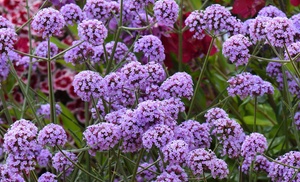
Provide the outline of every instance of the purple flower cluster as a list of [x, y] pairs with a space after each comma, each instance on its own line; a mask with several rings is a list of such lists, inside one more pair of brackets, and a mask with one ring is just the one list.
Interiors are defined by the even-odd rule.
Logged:
[[229, 95], [233, 97], [233, 96], [237, 95], [242, 99], [244, 99], [249, 96], [252, 97], [257, 96], [261, 96], [265, 94], [272, 94], [274, 93], [274, 89], [272, 85], [268, 82], [263, 80], [258, 76], [257, 75], [253, 75], [247, 72], [246, 72], [239, 74], [234, 77], [230, 78], [227, 82], [229, 83], [229, 87], [227, 89]]
[[163, 62], [165, 58], [164, 47], [162, 44], [161, 40], [157, 37], [153, 35], [146, 35], [144, 36], [135, 42], [134, 47], [134, 52], [143, 52], [144, 55], [148, 61], [147, 62], [153, 61], [156, 62], [161, 63]]
[[[289, 60], [291, 56], [292, 59], [297, 56], [298, 53], [299, 55], [300, 49], [300, 42], [296, 42], [291, 44], [287, 47], [287, 51], [285, 51], [284, 58], [288, 60]], [[299, 57], [298, 59], [294, 61], [299, 62], [300, 60], [300, 58]]]
[[196, 10], [192, 12], [191, 13], [186, 19], [185, 22], [186, 26], [188, 26], [190, 31], [194, 33], [193, 38], [198, 39], [203, 39], [205, 35], [203, 32], [205, 28], [206, 23], [203, 17], [204, 17], [204, 12], [202, 11]]
[[228, 118], [221, 118], [214, 121], [213, 126], [212, 135], [215, 135], [220, 144], [223, 145], [222, 149], [222, 155], [227, 155], [231, 158], [235, 158], [239, 156], [241, 151], [241, 146], [244, 140], [245, 136], [244, 132], [242, 128], [235, 120]]
[[97, 151], [103, 151], [108, 150], [112, 148], [118, 143], [121, 138], [121, 132], [120, 127], [114, 124], [110, 123], [100, 123], [98, 124], [89, 126], [84, 132], [83, 134], [88, 146], [92, 147], [89, 151], [91, 155], [95, 156]]
[[2, 16], [0, 16], [0, 29], [5, 28], [11, 29], [14, 30], [14, 25], [12, 23]]
[[251, 159], [253, 160], [257, 154], [261, 154], [266, 150], [268, 146], [267, 145], [267, 141], [265, 137], [262, 134], [258, 133], [252, 133], [248, 136], [246, 136], [245, 140], [242, 145], [241, 150], [241, 156], [245, 158], [246, 159]]
[[79, 23], [83, 20], [83, 13], [81, 9], [78, 5], [71, 3], [69, 4], [67, 4], [62, 7], [61, 6], [60, 12], [64, 18], [65, 22], [69, 25], [73, 25], [74, 22]]
[[25, 181], [20, 174], [13, 172], [9, 166], [0, 164], [0, 176], [1, 182], [25, 182]]
[[248, 38], [241, 34], [239, 34], [231, 37], [224, 42], [222, 52], [224, 56], [229, 58], [229, 60], [237, 66], [241, 65], [245, 65], [247, 64], [250, 57], [249, 48], [252, 44], [249, 40]]
[[155, 2], [154, 9], [153, 7], [155, 17], [159, 24], [170, 27], [173, 27], [173, 25], [176, 21], [178, 17], [179, 7], [177, 3], [173, 0], [159, 0]]
[[266, 34], [269, 41], [272, 46], [283, 48], [285, 44], [286, 45], [288, 46], [294, 42], [294, 38], [296, 31], [294, 27], [293, 22], [287, 18], [283, 17], [277, 17], [270, 20], [268, 21], [265, 28]]
[[74, 166], [73, 164], [69, 159], [73, 161], [75, 163], [77, 163], [77, 159], [78, 160], [76, 155], [70, 152], [66, 151], [61, 151], [63, 152], [57, 152], [52, 158], [52, 165], [56, 170], [60, 172], [61, 171], [65, 171], [66, 176], [69, 176], [72, 172], [74, 170]]
[[61, 29], [64, 27], [66, 22], [65, 22], [64, 18], [60, 13], [60, 12], [52, 8], [45, 8], [41, 10], [35, 15], [31, 24], [32, 29], [44, 38], [47, 38], [54, 35], [58, 35], [61, 33]]
[[[95, 53], [97, 49], [95, 49], [95, 52], [91, 44], [87, 43], [88, 42], [84, 42], [79, 45], [67, 51], [64, 55], [64, 59], [67, 63], [71, 63], [75, 66], [77, 64], [82, 64], [86, 61], [91, 57], [95, 55], [97, 53]], [[72, 46], [74, 46], [80, 43], [82, 41], [73, 41], [72, 44]]]
[[[134, 54], [130, 52], [129, 52], [128, 48], [125, 44], [121, 42], [117, 42], [117, 44], [113, 57], [113, 59], [115, 62], [117, 64], [124, 60], [133, 61], [137, 61], [137, 60]], [[113, 49], [115, 42], [116, 41], [110, 41], [112, 42], [108, 42], [105, 46], [107, 53], [108, 59], [111, 59]], [[126, 56], [127, 52], [129, 54]]]
[[17, 35], [13, 29], [7, 28], [1, 28], [0, 31], [0, 55], [3, 56], [3, 53], [6, 54], [13, 49], [13, 46], [14, 44], [17, 40]]
[[[0, 54], [0, 71], [1, 69], [0, 76], [0, 80], [1, 82], [7, 79], [7, 78], [9, 74], [10, 70], [8, 62], [8, 59], [9, 55], [5, 54]], [[1, 85], [0, 87], [1, 89]]]
[[[37, 111], [37, 115], [43, 116], [46, 119], [50, 119], [50, 112], [51, 114], [50, 108], [50, 104], [45, 104], [41, 105], [39, 109]], [[56, 104], [55, 106], [56, 110], [56, 114], [57, 116], [61, 114], [62, 110], [59, 104]]]
[[72, 84], [74, 86], [74, 90], [77, 95], [84, 101], [89, 101], [92, 97], [95, 99], [99, 98], [104, 95], [105, 89], [105, 85], [103, 78], [96, 72], [95, 72], [87, 70], [86, 71], [82, 71], [76, 75], [75, 76], [73, 81]]
[[[289, 167], [290, 166], [298, 168], [300, 168], [299, 162], [300, 158], [300, 152], [296, 151], [291, 151], [281, 156], [274, 160], [278, 162], [272, 162], [270, 165], [269, 172], [268, 176], [270, 177], [272, 181], [278, 181], [282, 182], [287, 181], [295, 181], [295, 182], [300, 180], [300, 173], [297, 172], [297, 170], [293, 168]], [[298, 173], [298, 174], [295, 175], [295, 173]], [[284, 164], [286, 165], [281, 165]]]
[[256, 18], [249, 22], [249, 34], [254, 43], [259, 42], [257, 41], [262, 41], [266, 39], [266, 34], [267, 34], [266, 30], [267, 22], [271, 21], [271, 18], [262, 16], [261, 16], [256, 17]]
[[51, 123], [47, 125], [41, 130], [40, 131], [38, 135], [38, 143], [43, 146], [48, 145], [52, 147], [56, 146], [57, 145], [64, 146], [67, 141], [67, 136], [65, 131], [62, 126], [55, 124]]
[[167, 164], [167, 162], [170, 164], [178, 164], [180, 165], [184, 163], [187, 155], [189, 151], [189, 149], [188, 145], [185, 141], [181, 140], [174, 140], [170, 142], [162, 149], [162, 152], [164, 156], [164, 160]]
[[[185, 121], [178, 126], [191, 132], [193, 136], [193, 139], [190, 141], [193, 141], [193, 145], [189, 145], [190, 149], [205, 148], [209, 148], [211, 143], [212, 139], [209, 133], [210, 131], [210, 127], [206, 124], [201, 124], [197, 121], [191, 120], [187, 120], [189, 121]], [[184, 136], [181, 137], [185, 138]], [[188, 142], [187, 140], [186, 142]]]
[[253, 171], [258, 172], [269, 172], [269, 170], [271, 163], [267, 158], [261, 155], [257, 155], [254, 159], [249, 159], [251, 158], [245, 159], [244, 160], [242, 165], [242, 169], [243, 173], [248, 174], [249, 171], [252, 164], [253, 162]]
[[81, 39], [86, 41], [93, 45], [94, 46], [98, 46], [103, 44], [105, 39], [107, 36], [108, 32], [105, 26], [102, 22], [95, 19], [91, 20], [83, 20], [78, 26], [78, 35]]
[[55, 180], [56, 177], [57, 176], [49, 172], [47, 172], [43, 174], [39, 177], [38, 182], [57, 182], [56, 178]]
[[227, 164], [224, 160], [220, 159], [215, 158], [217, 159], [213, 159], [210, 170], [211, 170], [211, 174], [214, 179], [218, 179], [216, 178], [222, 179], [227, 178], [228, 174], [229, 174], [229, 170]]
[[50, 161], [51, 161], [52, 155], [48, 149], [42, 149], [37, 157], [37, 161], [39, 165], [39, 166], [43, 167], [47, 167]]
[[102, 21], [104, 21], [112, 17], [112, 13], [117, 14], [119, 10], [119, 8], [117, 8], [117, 11], [115, 10], [116, 6], [114, 5], [116, 5], [114, 1], [98, 0], [88, 0], [84, 7], [83, 6], [83, 11], [85, 19], [96, 19]]
[[[44, 41], [39, 43], [35, 50], [35, 55], [38, 55], [36, 56], [47, 58], [48, 56], [48, 41]], [[55, 56], [58, 52], [58, 48], [54, 43], [50, 42], [50, 57], [51, 57]]]
[[162, 84], [160, 88], [161, 92], [161, 98], [167, 99], [173, 97], [177, 98], [186, 97], [186, 98], [191, 99], [191, 98], [193, 94], [193, 84], [192, 77], [188, 74], [184, 72], [178, 72], [176, 73], [165, 80]]
[[159, 124], [154, 126], [149, 129], [143, 134], [142, 139], [143, 145], [145, 149], [149, 150], [154, 146], [160, 149], [161, 149], [172, 140], [174, 136], [174, 132], [173, 131], [169, 126], [161, 124]]
[[208, 110], [204, 116], [206, 119], [206, 123], [208, 123], [211, 127], [217, 119], [224, 119], [229, 117], [225, 110], [221, 109], [222, 108], [214, 107], [216, 108], [212, 108]]
[[280, 10], [277, 7], [270, 5], [268, 6], [267, 6], [263, 8], [259, 11], [257, 16], [261, 16], [273, 18], [278, 17], [286, 17], [285, 13]]
[[189, 152], [187, 157], [186, 160], [187, 165], [192, 171], [194, 175], [202, 175], [204, 171], [209, 171], [207, 170], [211, 169], [212, 163], [211, 161], [216, 158], [215, 154], [211, 151], [208, 151], [204, 149], [200, 148], [198, 149], [196, 149]]

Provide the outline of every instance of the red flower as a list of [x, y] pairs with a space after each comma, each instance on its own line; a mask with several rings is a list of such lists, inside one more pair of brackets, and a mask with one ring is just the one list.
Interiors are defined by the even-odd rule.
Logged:
[[[196, 39], [192, 38], [192, 37], [194, 33], [188, 30], [183, 33], [183, 41], [182, 45], [183, 57], [182, 59], [184, 63], [186, 63], [190, 61], [194, 58], [196, 58], [204, 54], [205, 55], [207, 54], [209, 45], [211, 41], [211, 37], [207, 35], [201, 40]], [[178, 33], [171, 33], [167, 36], [169, 37], [163, 36], [162, 35], [161, 40], [164, 46], [166, 56], [165, 63], [168, 67], [172, 67], [171, 55], [172, 53], [176, 55], [178, 55], [179, 45]], [[215, 54], [217, 51], [217, 49], [214, 45], [210, 54], [211, 55]], [[191, 12], [184, 14], [183, 19], [186, 19], [190, 13]]]
[[235, 14], [239, 15], [243, 18], [253, 17], [255, 14], [265, 6], [266, 0], [235, 0], [233, 6], [232, 13]]
[[300, 0], [290, 0], [290, 2], [293, 6], [297, 6], [300, 5]]

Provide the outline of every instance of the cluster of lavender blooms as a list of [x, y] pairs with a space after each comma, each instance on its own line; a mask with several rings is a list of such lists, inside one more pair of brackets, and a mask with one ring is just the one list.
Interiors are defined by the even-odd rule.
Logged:
[[[62, 126], [55, 124], [48, 124], [38, 132], [38, 128], [30, 120], [21, 119], [12, 124], [4, 136], [4, 142], [3, 144], [4, 150], [7, 154], [6, 163], [0, 167], [1, 181], [26, 181], [21, 177], [23, 172], [29, 174], [31, 170], [34, 170], [38, 163], [38, 167], [47, 167], [51, 162], [56, 171], [61, 171], [68, 168], [66, 175], [69, 175], [73, 170], [73, 164], [60, 152], [56, 153], [52, 158], [52, 154], [47, 148], [43, 148], [47, 145], [52, 147], [57, 146], [64, 146], [67, 141], [67, 136], [65, 131]], [[40, 177], [39, 181], [56, 181], [56, 176], [48, 172]], [[66, 156], [76, 162], [77, 158], [75, 154], [69, 152], [65, 152]]]
[[270, 84], [272, 83], [262, 80], [259, 76], [246, 72], [239, 74], [234, 77], [230, 78], [227, 82], [229, 83], [229, 85], [227, 89], [228, 93], [232, 97], [236, 95], [240, 97], [241, 99], [245, 99], [246, 97], [251, 96], [249, 97], [261, 96], [265, 94], [273, 94], [274, 92], [274, 87]]

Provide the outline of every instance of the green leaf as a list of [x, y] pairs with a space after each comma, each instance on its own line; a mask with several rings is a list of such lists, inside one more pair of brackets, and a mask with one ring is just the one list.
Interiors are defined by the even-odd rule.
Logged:
[[[261, 126], [273, 126], [273, 125], [269, 120], [260, 118], [256, 118], [256, 125]], [[254, 121], [254, 116], [246, 116], [242, 118], [244, 119], [244, 120], [247, 125], [253, 125]]]
[[61, 42], [61, 41], [54, 37], [50, 37], [50, 41], [55, 44], [56, 44], [56, 46], [60, 49], [66, 49], [70, 46]]

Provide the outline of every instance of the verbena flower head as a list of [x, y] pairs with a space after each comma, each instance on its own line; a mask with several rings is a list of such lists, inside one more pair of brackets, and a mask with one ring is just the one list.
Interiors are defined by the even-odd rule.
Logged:
[[0, 179], [4, 182], [25, 182], [24, 178], [21, 177], [21, 175], [12, 171], [11, 168], [8, 167], [6, 163], [5, 165], [0, 165]]
[[172, 182], [179, 181], [177, 182], [181, 181], [178, 176], [174, 174], [170, 174], [166, 172], [164, 172], [158, 176], [157, 175], [157, 180], [156, 178], [155, 182]]
[[38, 178], [38, 182], [57, 182], [56, 177], [56, 175], [49, 172], [47, 172], [43, 174]]
[[32, 29], [44, 38], [47, 38], [54, 35], [58, 35], [61, 33], [61, 29], [65, 26], [65, 22], [64, 18], [60, 13], [60, 12], [50, 7], [51, 8], [45, 8], [39, 11], [33, 18], [33, 20], [31, 24]]
[[[289, 56], [290, 55], [292, 59], [298, 54], [299, 54], [300, 50], [300, 42], [296, 42], [291, 44], [287, 47], [287, 51], [285, 50], [284, 58], [288, 60], [290, 59]], [[294, 61], [299, 62], [300, 60], [300, 58], [299, 58]]]
[[96, 19], [101, 21], [105, 21], [111, 17], [112, 16], [112, 12], [114, 12], [114, 14], [118, 14], [117, 13], [114, 8], [117, 8], [113, 5], [115, 5], [115, 2], [111, 1], [101, 0], [88, 0], [84, 7], [83, 6], [83, 11], [85, 19]]
[[201, 148], [209, 148], [211, 143], [212, 139], [209, 133], [210, 132], [210, 128], [208, 124], [201, 124], [197, 121], [192, 120], [189, 120], [185, 121], [179, 125], [182, 128], [189, 130], [193, 134], [194, 146], [188, 146], [192, 149]]
[[35, 158], [35, 154], [32, 152], [27, 152], [26, 154], [22, 153], [12, 154], [13, 153], [8, 154], [6, 161], [6, 163], [10, 169], [11, 170], [16, 173], [26, 172], [25, 173], [25, 174], [29, 174], [30, 171], [35, 169], [36, 163]]
[[17, 35], [13, 29], [7, 28], [1, 28], [0, 31], [0, 54], [6, 53], [4, 54], [6, 54], [13, 49], [13, 46], [17, 40]]
[[38, 135], [38, 143], [42, 145], [43, 146], [48, 145], [52, 147], [56, 146], [57, 145], [64, 146], [67, 141], [67, 136], [65, 131], [62, 126], [55, 124], [51, 123], [47, 125], [41, 130], [40, 131]]
[[130, 62], [123, 67], [121, 68], [120, 73], [121, 73], [120, 75], [122, 82], [123, 82], [130, 88], [139, 88], [143, 86], [145, 82], [145, 80], [148, 76], [148, 74], [146, 68], [139, 62]]
[[206, 123], [209, 123], [210, 126], [212, 126], [214, 122], [218, 119], [224, 118], [224, 119], [229, 117], [225, 110], [221, 109], [222, 108], [214, 107], [216, 108], [212, 108], [208, 110], [204, 116], [206, 119]]
[[142, 148], [142, 134], [144, 133], [144, 129], [137, 124], [137, 120], [132, 110], [127, 110], [125, 114], [123, 115], [122, 116], [121, 120], [122, 120], [120, 125], [123, 142], [122, 143], [122, 151], [125, 152], [136, 152]]
[[270, 20], [268, 21], [266, 25], [266, 33], [268, 40], [269, 40], [271, 45], [277, 47], [284, 47], [284, 44], [288, 46], [294, 42], [294, 38], [296, 31], [292, 22], [292, 21], [287, 18], [283, 17], [277, 17]]
[[227, 177], [229, 174], [229, 170], [227, 164], [224, 160], [215, 158], [216, 159], [213, 159], [211, 163], [212, 163], [210, 168], [212, 177], [215, 179], [222, 179], [227, 178]]
[[160, 103], [160, 109], [168, 116], [175, 119], [176, 121], [178, 118], [178, 114], [185, 111], [184, 103], [182, 102], [180, 98], [176, 98], [172, 97], [171, 98], [162, 100]]
[[178, 17], [179, 7], [175, 0], [159, 0], [157, 1], [156, 1], [153, 9], [155, 17], [158, 22], [158, 24], [164, 25], [169, 27], [173, 27], [174, 23], [176, 22]]
[[230, 26], [228, 27], [227, 21], [231, 16], [231, 15], [230, 11], [223, 6], [222, 6], [218, 4], [213, 4], [205, 9], [203, 18], [206, 23], [206, 29], [209, 31], [214, 31], [214, 34], [218, 34], [223, 31], [225, 30], [226, 32]]
[[262, 134], [258, 133], [252, 133], [248, 136], [246, 136], [246, 138], [242, 145], [241, 150], [241, 155], [245, 158], [249, 158], [254, 159], [257, 153], [261, 154], [266, 150], [268, 146], [267, 145], [267, 141], [265, 137]]
[[245, 135], [243, 130], [241, 126], [234, 120], [227, 118], [221, 118], [214, 121], [213, 126], [212, 135], [216, 136], [220, 144], [223, 145], [222, 150], [222, 156], [226, 155], [230, 158], [235, 158], [239, 156], [241, 151], [241, 146], [245, 138]]
[[300, 112], [296, 112], [294, 116], [294, 121], [296, 126], [299, 131], [300, 129]]
[[203, 172], [205, 172], [209, 171], [212, 167], [212, 160], [216, 158], [215, 154], [211, 151], [210, 150], [208, 151], [204, 149], [200, 148], [198, 149], [196, 149], [189, 152], [187, 158], [186, 157], [186, 162], [187, 166], [191, 169], [193, 174], [197, 176], [199, 176], [203, 174]]
[[[44, 41], [39, 43], [35, 50], [35, 55], [38, 55], [36, 56], [47, 58], [48, 56], [48, 41]], [[55, 56], [58, 52], [58, 48], [55, 43], [50, 42], [50, 57], [51, 57]]]
[[248, 20], [244, 21], [241, 29], [242, 34], [249, 37], [250, 33], [249, 28], [250, 30], [249, 24], [255, 19], [246, 19]]
[[226, 58], [227, 57], [228, 57], [230, 61], [236, 65], [236, 66], [245, 65], [247, 64], [250, 57], [250, 53], [249, 48], [252, 44], [249, 40], [248, 38], [241, 34], [239, 34], [231, 37], [224, 42], [222, 52]]
[[261, 96], [265, 94], [273, 94], [274, 92], [274, 87], [269, 82], [265, 81], [262, 80], [259, 76], [250, 74], [251, 73], [245, 72], [240, 74], [239, 74], [234, 77], [230, 78], [227, 82], [229, 83], [229, 87], [227, 88], [228, 94], [232, 97], [236, 95], [243, 99], [249, 96], [253, 97], [256, 96]]
[[194, 33], [193, 38], [201, 40], [202, 39], [206, 36], [205, 35], [203, 32], [206, 27], [206, 21], [204, 19], [204, 12], [202, 11], [196, 10], [192, 12], [191, 13], [186, 19], [185, 22], [186, 26], [188, 26], [190, 31]]
[[[73, 153], [66, 151], [63, 150], [62, 152], [57, 152], [52, 158], [52, 165], [56, 170], [60, 172], [65, 170], [65, 175], [68, 176], [71, 174], [74, 169], [74, 165], [69, 160], [69, 159], [73, 161], [75, 163], [77, 163], [78, 160], [76, 155]], [[66, 155], [67, 157], [64, 156]]]
[[286, 17], [286, 14], [282, 11], [276, 7], [271, 5], [270, 5], [268, 6], [267, 6], [263, 8], [259, 11], [257, 16], [261, 16], [273, 18], [278, 17]]
[[137, 173], [136, 179], [138, 182], [142, 182], [146, 180], [146, 181], [150, 181], [155, 178], [156, 174], [154, 172], [158, 171], [157, 170], [156, 166], [151, 164], [152, 163], [143, 162], [145, 163], [140, 164], [137, 170], [138, 174]]
[[0, 29], [5, 28], [14, 29], [14, 25], [12, 23], [2, 16], [0, 16]]
[[143, 145], [145, 149], [149, 150], [154, 146], [160, 149], [161, 149], [174, 138], [174, 133], [170, 127], [166, 125], [160, 124], [159, 124], [152, 127], [143, 134], [142, 139]]
[[254, 159], [249, 158], [244, 160], [242, 165], [242, 169], [243, 173], [248, 174], [249, 171], [251, 167], [251, 164], [253, 161], [254, 165], [253, 171], [258, 172], [265, 172], [269, 173], [269, 171], [271, 163], [267, 158], [261, 155], [257, 155], [255, 158], [255, 162]]
[[42, 149], [37, 157], [37, 161], [39, 165], [39, 166], [43, 167], [47, 167], [52, 157], [52, 155], [48, 149]]
[[95, 156], [96, 152], [99, 151], [104, 151], [108, 150], [112, 148], [118, 143], [121, 138], [120, 127], [111, 123], [100, 123], [98, 124], [89, 126], [84, 132], [83, 135], [84, 135], [84, 139], [87, 143], [87, 145], [91, 147], [91, 150], [89, 150], [89, 153], [94, 156]]
[[[42, 104], [38, 110], [37, 108], [37, 115], [41, 115], [42, 116], [46, 119], [50, 119], [50, 113], [51, 115], [50, 106], [51, 108], [50, 104], [43, 104], [43, 106]], [[61, 114], [62, 110], [59, 104], [55, 104], [56, 114], [58, 117]]]
[[262, 16], [258, 16], [249, 23], [249, 33], [250, 37], [253, 41], [255, 44], [257, 41], [261, 41], [266, 39], [267, 30], [266, 32], [267, 21], [271, 21], [271, 18]]
[[300, 13], [293, 15], [290, 19], [292, 22], [298, 34], [300, 33]]
[[182, 167], [178, 165], [168, 165], [165, 170], [166, 173], [174, 176], [176, 175], [180, 181], [187, 182], [188, 180], [188, 176]]
[[[296, 169], [288, 167], [289, 166], [293, 166], [293, 167], [300, 168], [299, 162], [300, 158], [300, 152], [298, 151], [291, 151], [281, 156], [280, 156], [276, 159], [275, 160], [279, 163], [273, 162], [272, 162], [270, 166], [269, 171], [268, 177], [270, 177], [272, 181], [278, 181], [282, 182], [287, 181], [295, 181], [295, 182], [300, 180], [300, 173], [296, 174], [296, 176], [294, 176], [296, 172], [297, 173]], [[285, 166], [281, 164], [280, 163], [282, 163], [288, 166]]]
[[134, 45], [134, 52], [142, 52], [145, 57], [151, 61], [161, 63], [163, 62], [165, 58], [164, 47], [162, 44], [161, 40], [157, 37], [153, 35], [146, 35], [136, 41]]
[[161, 64], [157, 63], [151, 61], [145, 65], [144, 66], [148, 73], [148, 77], [146, 79], [147, 84], [159, 84], [165, 80], [166, 78], [165, 70]]
[[124, 114], [126, 114], [127, 109], [125, 108], [123, 108], [116, 111], [113, 111], [105, 115], [105, 120], [106, 122], [118, 125], [120, 125], [123, 120], [122, 118]]
[[193, 94], [193, 84], [192, 77], [188, 74], [184, 72], [178, 72], [176, 73], [163, 82], [160, 88], [161, 90], [161, 98], [168, 99], [172, 97], [178, 98], [185, 97], [189, 99], [191, 99], [191, 98]]
[[[84, 42], [79, 45], [67, 51], [64, 55], [64, 59], [67, 63], [71, 63], [75, 66], [77, 64], [82, 64], [86, 61], [93, 56], [94, 56], [94, 50], [91, 44], [87, 43], [88, 42]], [[74, 41], [72, 42], [72, 46], [74, 46], [80, 43], [81, 42], [79, 39], [78, 41]]]
[[194, 149], [195, 147], [195, 141], [193, 133], [188, 129], [186, 128], [184, 128], [180, 126], [176, 126], [174, 129], [174, 140], [181, 140], [187, 143], [189, 148], [190, 149]]
[[63, 16], [66, 23], [66, 24], [73, 25], [74, 22], [79, 23], [83, 20], [83, 14], [81, 9], [78, 5], [71, 3], [69, 4], [67, 4], [62, 7], [61, 6], [60, 12]]
[[184, 163], [188, 152], [189, 152], [189, 148], [187, 143], [185, 141], [181, 140], [174, 140], [170, 142], [162, 149], [162, 152], [164, 156], [164, 160], [167, 164], [167, 162], [170, 164], [182, 164]]
[[6, 134], [4, 136], [4, 141], [3, 145], [4, 149], [7, 153], [23, 155], [31, 152], [31, 154], [34, 148], [35, 148], [37, 144], [36, 140], [37, 130], [38, 130], [36, 126], [30, 121], [23, 119], [17, 121], [13, 124], [11, 126], [8, 130]]
[[9, 57], [9, 55], [5, 54], [0, 54], [0, 71], [1, 69], [0, 76], [0, 80], [1, 82], [7, 79], [8, 76], [10, 71], [8, 59]]
[[83, 20], [78, 26], [78, 34], [81, 39], [86, 41], [95, 46], [98, 46], [103, 44], [105, 39], [107, 36], [108, 32], [105, 26], [102, 22], [95, 19], [91, 19], [93, 20]]
[[243, 22], [239, 19], [235, 18], [237, 17], [232, 16], [228, 18], [226, 22], [226, 31], [231, 35], [243, 34], [244, 33], [243, 26]]
[[73, 81], [72, 84], [74, 86], [74, 90], [77, 95], [84, 101], [89, 101], [91, 98], [92, 97], [96, 99], [99, 98], [104, 95], [105, 89], [105, 84], [102, 77], [96, 72], [95, 72], [87, 70], [86, 71], [82, 71], [76, 75], [75, 76]]
[[127, 4], [128, 2], [130, 5], [131, 10], [138, 12], [140, 10], [141, 10], [151, 3], [154, 3], [154, 0], [128, 0]]

